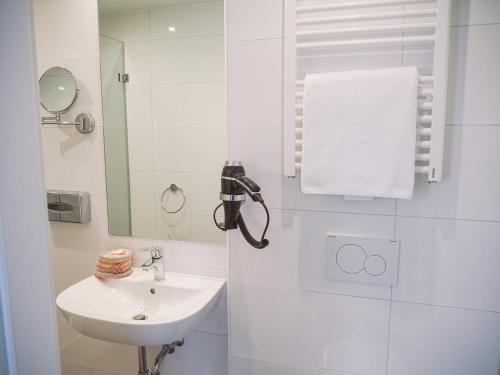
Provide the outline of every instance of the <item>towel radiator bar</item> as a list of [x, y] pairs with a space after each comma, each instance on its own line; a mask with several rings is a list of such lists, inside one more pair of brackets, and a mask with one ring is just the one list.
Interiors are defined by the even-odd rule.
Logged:
[[416, 173], [428, 175], [428, 182], [439, 182], [442, 177], [447, 86], [450, 10], [451, 0], [371, 0], [343, 2], [332, 0], [285, 0], [284, 49], [284, 176], [294, 177], [301, 167], [302, 147], [302, 104], [305, 73], [416, 65], [420, 73], [418, 91], [418, 114], [416, 128]]

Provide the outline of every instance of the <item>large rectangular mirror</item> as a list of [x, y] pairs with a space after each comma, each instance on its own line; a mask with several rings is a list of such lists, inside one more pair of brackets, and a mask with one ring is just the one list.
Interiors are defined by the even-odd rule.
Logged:
[[224, 1], [180, 0], [99, 0], [100, 47], [109, 233], [117, 235], [225, 244], [225, 233], [216, 228], [212, 219], [212, 211], [218, 203], [220, 187], [220, 172], [226, 156], [224, 18]]

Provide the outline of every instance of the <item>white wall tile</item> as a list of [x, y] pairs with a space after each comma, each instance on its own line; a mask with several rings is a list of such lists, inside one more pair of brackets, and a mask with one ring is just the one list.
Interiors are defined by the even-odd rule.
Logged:
[[500, 43], [500, 25], [496, 25], [465, 27], [452, 28], [450, 38], [450, 62], [448, 96], [447, 124], [500, 124], [500, 110], [497, 99], [500, 95], [500, 75], [495, 73], [500, 63], [500, 51], [497, 47]]
[[221, 82], [219, 83], [200, 83], [178, 84], [158, 84], [152, 86], [152, 97], [153, 119], [154, 126], [224, 126], [225, 122], [225, 84]]
[[[39, 66], [47, 62], [56, 58], [61, 59], [77, 59], [98, 58], [99, 54], [97, 10], [97, 1], [88, 2], [84, 2], [77, 0], [62, 1], [58, 0], [39, 0], [33, 2], [33, 14], [35, 30], [34, 31], [37, 50], [37, 62]], [[74, 26], [78, 20], [78, 27]]]
[[[293, 290], [230, 284], [231, 354], [238, 354], [272, 360], [341, 371], [352, 373], [377, 375], [386, 373], [386, 363], [389, 317], [389, 302], [376, 300], [317, 293], [306, 293]], [[299, 342], [300, 349], [296, 348]]]
[[[220, 202], [219, 196], [216, 192], [220, 190], [220, 173], [186, 172], [179, 172], [158, 170], [160, 171], [155, 171], [155, 182], [156, 186], [154, 195], [155, 209], [160, 209], [161, 198], [164, 191], [173, 183], [180, 187], [183, 191], [185, 198], [183, 210], [193, 214], [211, 215], [214, 209]], [[164, 197], [164, 204], [168, 210], [173, 211], [182, 206], [184, 199], [180, 191], [176, 192], [168, 191]]]
[[[84, 190], [91, 191], [95, 188], [104, 188], [104, 164], [100, 170], [95, 168], [96, 163], [103, 163], [104, 157], [102, 152], [103, 148], [103, 139], [102, 128], [96, 128], [91, 134], [81, 134], [73, 127], [44, 127], [42, 131], [42, 136], [45, 166], [45, 183], [48, 189], [71, 190]], [[95, 151], [100, 149], [100, 153]], [[74, 168], [78, 165], [78, 169]]]
[[61, 365], [62, 365], [62, 375], [117, 375], [119, 374], [109, 372], [105, 372], [101, 370], [96, 370], [81, 366], [70, 363], [63, 362]]
[[180, 348], [164, 362], [161, 368], [161, 373], [178, 374], [192, 374], [215, 375], [227, 375], [228, 371], [227, 336], [210, 334], [198, 332], [194, 332], [186, 337], [184, 346]]
[[251, 1], [245, 0], [232, 0], [227, 2], [227, 27], [228, 39], [232, 41], [239, 40], [265, 39], [270, 38], [280, 38], [283, 34], [283, 0], [255, 0]]
[[183, 273], [202, 276], [209, 277], [213, 277], [227, 279], [227, 270], [223, 269], [213, 268], [199, 267], [187, 265], [171, 264], [167, 264], [167, 272]]
[[213, 334], [226, 335], [228, 334], [228, 303], [227, 305], [228, 298], [227, 293], [227, 289], [225, 289], [218, 302], [211, 314], [202, 322], [197, 326], [196, 330], [200, 332], [213, 333]]
[[[159, 170], [182, 171], [213, 172], [220, 172], [220, 169], [226, 159], [225, 135], [226, 131], [225, 127], [216, 128], [172, 127], [155, 129], [155, 168]], [[203, 155], [203, 158], [192, 158], [194, 152], [197, 155]]]
[[[62, 348], [61, 353], [61, 358], [62, 362], [70, 363], [85, 367], [123, 375], [136, 375], [138, 367], [137, 356], [137, 348], [132, 346], [123, 345], [105, 342], [81, 335], [69, 344]], [[151, 363], [154, 359], [154, 355], [156, 351], [156, 347], [148, 347], [148, 361]]]
[[500, 264], [500, 253], [497, 248], [500, 241], [500, 223], [429, 219], [407, 218], [397, 217], [396, 235], [401, 241], [399, 283], [393, 290], [392, 298], [398, 300], [488, 310], [500, 311], [500, 296], [496, 287], [500, 282], [500, 276], [497, 269]]
[[[68, 286], [80, 281], [90, 276], [94, 273], [95, 269], [96, 254], [91, 252], [75, 251], [68, 249], [54, 249], [53, 252], [54, 281], [55, 287], [55, 293], [58, 294], [68, 287]], [[70, 262], [74, 262], [80, 266], [76, 268], [67, 267]]]
[[270, 207], [276, 208], [282, 206], [282, 182], [285, 178], [282, 174], [282, 128], [275, 126], [243, 126], [239, 127], [230, 127], [228, 131], [229, 135], [228, 146], [229, 144], [229, 159], [242, 161], [246, 171], [246, 175], [255, 181], [262, 189], [262, 194], [266, 204]]
[[131, 84], [150, 83], [151, 81], [150, 46], [150, 41], [131, 41], [125, 43], [124, 49], [125, 65], [125, 71], [120, 73], [129, 73], [129, 83]]
[[188, 37], [196, 36], [222, 34], [224, 33], [224, 1], [215, 2], [206, 4], [185, 5], [161, 8], [151, 11], [151, 39], [158, 39]]
[[[151, 100], [151, 85], [147, 84], [126, 84], [126, 100], [127, 126], [130, 131], [140, 131], [145, 133], [151, 135], [152, 131]], [[131, 153], [135, 153], [133, 150]]]
[[225, 269], [227, 268], [227, 251], [226, 246], [222, 246], [214, 244], [205, 244], [190, 242], [166, 241], [155, 239], [154, 241], [155, 245], [163, 246], [166, 251], [166, 258], [167, 262], [171, 263], [196, 266], [201, 267]]
[[451, 2], [452, 6], [452, 12], [451, 25], [470, 25], [494, 23], [500, 23], [500, 3], [496, 0], [456, 0]]
[[130, 170], [130, 195], [131, 209], [133, 210], [154, 211], [156, 207], [154, 190], [155, 182], [154, 171], [150, 170]]
[[348, 373], [331, 370], [328, 370], [311, 367], [299, 366], [288, 363], [283, 363], [237, 355], [231, 355], [231, 373], [241, 375], [253, 375], [257, 374], [262, 375], [339, 375], [348, 375]]
[[114, 13], [104, 16], [99, 20], [100, 32], [103, 35], [117, 39], [123, 42], [136, 41], [144, 41], [149, 39], [149, 13], [146, 11], [135, 11], [131, 12], [120, 12]]
[[157, 214], [157, 226], [155, 238], [164, 240], [190, 241], [224, 245], [226, 241], [226, 233], [216, 228], [213, 222], [212, 215], [201, 215], [185, 213], [174, 215], [168, 214], [160, 210]]
[[492, 126], [476, 126], [472, 127], [456, 126], [447, 126], [446, 131], [446, 143], [443, 180], [436, 184], [428, 184], [425, 176], [417, 175], [413, 200], [399, 200], [397, 205], [398, 215], [415, 216], [488, 220], [500, 220], [500, 212], [497, 208], [500, 204], [500, 196], [493, 187], [498, 185], [500, 178], [500, 169], [495, 167], [500, 159], [500, 127]]
[[451, 309], [420, 305], [400, 303], [393, 303], [391, 317], [390, 351], [389, 358], [388, 375], [422, 375], [441, 375], [445, 374], [464, 375], [476, 374], [487, 375], [498, 375], [500, 360], [500, 314], [476, 311]]
[[152, 83], [202, 82], [212, 82], [223, 81], [224, 77], [224, 40], [223, 36], [209, 36], [205, 37], [155, 40], [151, 40]]
[[273, 39], [271, 40], [248, 41], [228, 42], [228, 74], [230, 78], [227, 85], [228, 115], [228, 125], [282, 125], [282, 39]]
[[154, 151], [154, 145], [153, 134], [145, 129], [132, 127], [128, 129], [128, 143], [129, 151], [128, 155], [129, 163], [129, 168], [132, 170], [150, 170], [154, 169], [155, 158]]
[[131, 218], [132, 234], [135, 237], [154, 238], [156, 234], [156, 211], [132, 210], [130, 214]]
[[[377, 238], [393, 238], [394, 217], [387, 216], [342, 214], [279, 210], [272, 210], [269, 232], [266, 237], [270, 240], [270, 245], [262, 251], [255, 251], [246, 242], [239, 231], [231, 231], [230, 274], [231, 281], [246, 284], [258, 284], [307, 290], [313, 290], [350, 295], [378, 298], [390, 298], [390, 288], [363, 284], [338, 282], [326, 279], [327, 233], [354, 236], [369, 236]], [[263, 210], [250, 210], [243, 209], [242, 214], [249, 228], [255, 237], [259, 237], [262, 232], [265, 215]]]

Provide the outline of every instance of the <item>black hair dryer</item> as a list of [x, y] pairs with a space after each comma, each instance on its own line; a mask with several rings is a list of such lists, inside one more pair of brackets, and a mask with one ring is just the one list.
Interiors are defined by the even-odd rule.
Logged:
[[[260, 193], [260, 187], [253, 181], [245, 175], [245, 170], [240, 161], [226, 161], [221, 177], [221, 189], [220, 198], [223, 202], [214, 209], [213, 218], [216, 226], [223, 231], [239, 228], [247, 242], [252, 246], [258, 249], [262, 249], [269, 245], [269, 241], [264, 238], [270, 222], [269, 212]], [[260, 241], [255, 239], [249, 232], [240, 212], [240, 208], [246, 197], [247, 193], [253, 201], [258, 202], [264, 207], [267, 217], [267, 221]], [[223, 206], [224, 212], [224, 223], [218, 223], [216, 219], [216, 213], [221, 206]]]

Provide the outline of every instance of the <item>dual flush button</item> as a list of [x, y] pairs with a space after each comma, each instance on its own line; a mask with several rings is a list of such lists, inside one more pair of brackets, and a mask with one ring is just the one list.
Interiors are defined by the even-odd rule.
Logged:
[[392, 286], [397, 284], [398, 270], [399, 246], [399, 241], [390, 239], [379, 239], [359, 237], [328, 235], [327, 242], [327, 278], [333, 280], [364, 283], [380, 285]]

